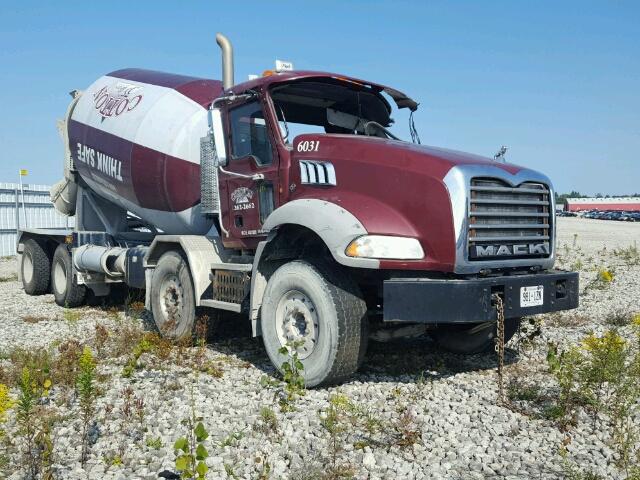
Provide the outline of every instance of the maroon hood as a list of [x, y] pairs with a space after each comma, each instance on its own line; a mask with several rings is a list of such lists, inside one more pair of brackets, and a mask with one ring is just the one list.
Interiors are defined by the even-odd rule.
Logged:
[[320, 140], [320, 150], [330, 152], [329, 156], [336, 159], [366, 157], [368, 163], [381, 163], [385, 165], [391, 164], [398, 168], [411, 170], [415, 169], [428, 171], [431, 175], [439, 175], [442, 179], [452, 167], [460, 165], [489, 165], [501, 168], [512, 174], [517, 173], [522, 167], [507, 163], [497, 162], [487, 157], [464, 152], [394, 140], [375, 137], [347, 135], [329, 134], [327, 135], [303, 135], [296, 137], [295, 142], [297, 143], [313, 136]]
[[[378, 234], [414, 237], [419, 239], [426, 254], [425, 260], [403, 262], [393, 261], [381, 262], [381, 268], [430, 269], [444, 271], [453, 271], [455, 260], [455, 241], [450, 198], [443, 179], [452, 168], [459, 165], [489, 165], [503, 169], [513, 175], [522, 168], [511, 164], [499, 163], [487, 158], [466, 153], [386, 139], [348, 135], [305, 134], [295, 138], [291, 166], [291, 181], [298, 186], [289, 199], [314, 198], [326, 200], [340, 205], [357, 217], [370, 234]], [[334, 166], [337, 184], [333, 187], [321, 187], [301, 184], [299, 160], [329, 161]], [[306, 141], [319, 142], [316, 152], [298, 152], [298, 144]]]

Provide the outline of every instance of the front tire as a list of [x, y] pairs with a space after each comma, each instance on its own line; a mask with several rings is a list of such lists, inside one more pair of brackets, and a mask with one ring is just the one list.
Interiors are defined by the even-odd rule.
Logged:
[[33, 239], [29, 239], [24, 242], [24, 248], [21, 261], [21, 276], [25, 292], [29, 295], [41, 295], [47, 293], [49, 289], [51, 261], [47, 252], [42, 244]]
[[[466, 354], [474, 354], [486, 352], [493, 350], [497, 333], [496, 328], [496, 322], [487, 322], [482, 324], [464, 325], [453, 325], [441, 327], [429, 332], [440, 348], [453, 353]], [[510, 318], [505, 320], [505, 327], [504, 340], [505, 344], [509, 341], [518, 330], [520, 323], [520, 318]]]
[[51, 289], [57, 305], [70, 308], [77, 307], [83, 304], [86, 296], [86, 287], [83, 285], [78, 285], [74, 279], [71, 255], [65, 244], [60, 244], [55, 251], [51, 267]]
[[161, 256], [153, 273], [151, 284], [151, 300], [153, 317], [158, 329], [163, 336], [174, 339], [182, 339], [192, 336], [195, 322], [195, 299], [193, 283], [187, 262], [180, 254], [174, 251], [170, 251]]
[[262, 336], [266, 351], [273, 365], [282, 372], [281, 366], [289, 357], [278, 352], [282, 347], [296, 342], [301, 345], [295, 350], [304, 367], [302, 374], [308, 387], [338, 383], [353, 374], [357, 369], [366, 349], [366, 305], [356, 285], [344, 270], [335, 265], [321, 263], [315, 266], [301, 259], [283, 265], [275, 271], [268, 281], [261, 310], [261, 322]]

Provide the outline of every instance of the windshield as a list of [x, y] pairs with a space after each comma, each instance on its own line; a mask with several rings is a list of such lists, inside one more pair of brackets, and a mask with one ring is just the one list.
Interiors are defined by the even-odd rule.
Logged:
[[305, 133], [332, 133], [375, 136], [386, 138], [397, 138], [386, 129], [394, 123], [390, 116], [391, 108], [389, 102], [378, 92], [368, 87], [356, 83], [337, 80], [311, 81], [307, 80], [276, 86], [271, 92], [283, 140], [290, 145], [296, 136]]

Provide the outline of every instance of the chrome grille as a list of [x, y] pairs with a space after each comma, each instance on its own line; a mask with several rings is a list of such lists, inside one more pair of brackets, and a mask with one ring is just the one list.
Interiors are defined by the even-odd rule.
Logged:
[[469, 260], [488, 260], [498, 258], [540, 258], [549, 256], [552, 236], [552, 219], [550, 191], [546, 185], [533, 182], [525, 182], [515, 187], [497, 179], [475, 178], [471, 180], [469, 206], [468, 252]]

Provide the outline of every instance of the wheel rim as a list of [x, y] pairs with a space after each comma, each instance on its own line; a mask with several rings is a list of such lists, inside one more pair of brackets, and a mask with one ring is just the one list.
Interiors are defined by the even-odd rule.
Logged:
[[319, 320], [316, 307], [307, 295], [297, 290], [291, 290], [282, 296], [278, 304], [276, 311], [276, 332], [281, 346], [288, 346], [291, 351], [294, 342], [297, 346], [296, 351], [299, 359], [304, 359], [312, 354], [318, 342], [319, 332]]
[[25, 252], [23, 259], [23, 279], [25, 283], [29, 283], [33, 280], [34, 272], [33, 260], [31, 254]]
[[[180, 323], [182, 310], [184, 303], [184, 290], [179, 278], [175, 275], [169, 275], [162, 281], [160, 292], [160, 304], [164, 322], [167, 323], [174, 322], [173, 328]], [[168, 324], [167, 328], [172, 328]]]
[[65, 291], [67, 283], [67, 275], [66, 268], [63, 262], [57, 261], [54, 265], [53, 276], [53, 280], [55, 291], [63, 295]]

